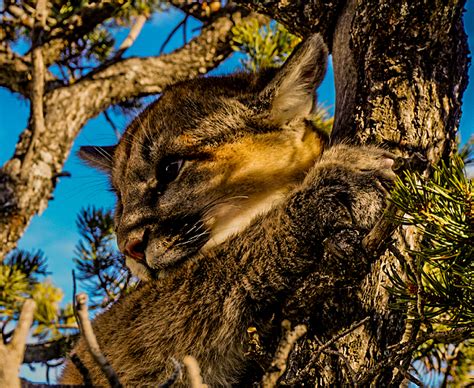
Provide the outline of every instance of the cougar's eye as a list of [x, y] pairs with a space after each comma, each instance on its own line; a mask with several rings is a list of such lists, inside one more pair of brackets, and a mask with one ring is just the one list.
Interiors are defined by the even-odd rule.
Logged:
[[174, 181], [177, 177], [183, 165], [184, 161], [183, 159], [178, 159], [176, 160], [171, 160], [165, 161], [161, 163], [158, 169], [158, 179], [160, 183], [165, 184]]

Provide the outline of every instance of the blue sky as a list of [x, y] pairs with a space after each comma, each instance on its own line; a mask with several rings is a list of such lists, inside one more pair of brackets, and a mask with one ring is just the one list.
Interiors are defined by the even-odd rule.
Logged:
[[[65, 294], [64, 302], [71, 301], [72, 289], [71, 275], [73, 251], [79, 237], [75, 224], [77, 214], [82, 207], [91, 205], [109, 208], [113, 206], [113, 197], [107, 190], [107, 181], [103, 176], [82, 165], [74, 154], [79, 146], [88, 144], [101, 145], [116, 143], [115, 135], [103, 116], [99, 116], [88, 123], [81, 132], [63, 170], [71, 173], [73, 177], [61, 179], [54, 193], [54, 200], [50, 201], [49, 206], [43, 214], [34, 218], [19, 244], [20, 248], [30, 250], [42, 249], [48, 258], [52, 282], [64, 290]], [[5, 89], [0, 88], [0, 165], [8, 160], [12, 154], [19, 135], [26, 126], [29, 106], [25, 101], [10, 93]], [[158, 15], [145, 25], [144, 29], [136, 42], [126, 55], [134, 56], [157, 55], [162, 43], [169, 33], [182, 17], [178, 10]], [[474, 81], [468, 88], [464, 96], [463, 115], [460, 128], [461, 138], [464, 143], [474, 132], [474, 115], [470, 108], [474, 103]], [[330, 65], [325, 81], [318, 91], [319, 101], [329, 108], [332, 114], [334, 99], [333, 73]], [[468, 11], [465, 15], [465, 21], [470, 47], [474, 47], [474, 5], [468, 1]], [[221, 73], [230, 73], [239, 66], [239, 59], [235, 56], [223, 63], [216, 72]], [[182, 33], [177, 33], [167, 46], [169, 51], [182, 44]], [[112, 116], [121, 129], [125, 128], [130, 118], [119, 116]], [[198, 24], [190, 22], [188, 26], [188, 37], [193, 35], [192, 29]], [[474, 78], [474, 74], [471, 66], [470, 79]], [[126, 31], [121, 31], [119, 37], [123, 37]], [[120, 38], [116, 40], [120, 43]]]

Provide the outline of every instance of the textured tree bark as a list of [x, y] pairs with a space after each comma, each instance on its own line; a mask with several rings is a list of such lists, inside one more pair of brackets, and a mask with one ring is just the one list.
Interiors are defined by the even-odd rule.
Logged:
[[[17, 145], [14, 155], [0, 170], [0, 260], [15, 246], [33, 216], [43, 211], [46, 207], [64, 163], [69, 153], [75, 138], [85, 123], [111, 105], [130, 98], [161, 92], [165, 87], [178, 81], [195, 77], [216, 67], [231, 51], [230, 45], [231, 29], [241, 14], [237, 13], [230, 17], [221, 17], [203, 29], [202, 34], [182, 48], [170, 54], [156, 57], [130, 58], [113, 63], [91, 74], [75, 84], [50, 90], [44, 94], [44, 125], [46, 129], [36, 141], [31, 158], [31, 165], [22, 178], [23, 162], [31, 140], [31, 129], [26, 129]], [[23, 85], [13, 77], [14, 88], [21, 92]], [[12, 61], [12, 66], [20, 66], [23, 71], [24, 64]]]
[[[375, 143], [406, 156], [418, 151], [434, 164], [454, 151], [461, 109], [461, 99], [467, 83], [468, 49], [462, 19], [464, 1], [349, 0], [345, 2], [267, 0], [263, 1], [236, 1], [248, 8], [265, 13], [286, 25], [291, 32], [303, 36], [311, 32], [322, 32], [332, 49], [336, 91], [336, 111], [332, 142], [344, 140], [358, 144]], [[359, 285], [351, 290], [339, 290], [336, 279], [306, 279], [290, 304], [302, 306], [292, 318], [292, 324], [311, 321], [310, 329], [305, 341], [296, 348], [291, 357], [290, 368], [285, 380], [289, 385], [313, 381], [321, 386], [338, 385], [399, 384], [404, 377], [404, 372], [398, 372], [396, 366], [401, 366], [408, 355], [392, 366], [387, 361], [390, 346], [409, 339], [412, 334], [401, 313], [389, 309], [390, 297], [385, 287], [391, 284], [385, 272], [389, 268], [402, 274], [400, 266], [394, 257], [387, 253], [374, 261], [371, 271]], [[368, 316], [369, 320], [332, 344], [333, 354], [324, 353], [307, 368], [315, 349], [319, 347], [314, 335], [324, 342], [330, 340], [334, 334]], [[329, 302], [322, 306], [310, 301], [322, 293]], [[376, 373], [370, 373], [371, 368], [386, 362], [387, 367]], [[413, 237], [404, 232], [405, 236], [398, 235], [397, 239]]]

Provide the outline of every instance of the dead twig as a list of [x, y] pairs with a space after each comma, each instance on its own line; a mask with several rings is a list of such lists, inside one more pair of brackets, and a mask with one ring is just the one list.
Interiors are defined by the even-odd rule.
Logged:
[[73, 335], [65, 336], [55, 340], [48, 341], [27, 345], [24, 354], [23, 363], [28, 363], [47, 362], [53, 360], [59, 359], [66, 356], [66, 355], [73, 347], [77, 342], [79, 335], [74, 333]]
[[19, 370], [22, 363], [23, 358], [29, 331], [33, 322], [34, 314], [36, 307], [36, 303], [31, 299], [29, 299], [24, 302], [18, 321], [17, 326], [12, 336], [11, 340], [8, 344], [4, 344], [3, 341], [0, 341], [0, 386], [4, 388], [20, 388]]
[[295, 344], [307, 331], [306, 325], [298, 325], [291, 331], [291, 323], [287, 320], [282, 321], [282, 327], [285, 332], [279, 343], [275, 356], [268, 371], [264, 374], [262, 381], [262, 388], [271, 388], [277, 386], [277, 382], [284, 373], [287, 367], [287, 362], [289, 355]]
[[205, 388], [209, 387], [203, 382], [199, 365], [196, 359], [192, 356], [189, 355], [184, 357], [183, 362], [186, 367], [189, 381], [191, 388]]
[[73, 354], [69, 357], [71, 361], [80, 373], [83, 379], [83, 382], [85, 386], [92, 386], [92, 380], [89, 371], [77, 354]]
[[126, 50], [127, 50], [132, 46], [139, 35], [143, 27], [147, 20], [147, 16], [143, 15], [138, 15], [127, 36], [121, 44], [118, 49], [113, 58], [118, 59], [122, 57]]
[[77, 314], [82, 335], [86, 343], [88, 350], [105, 375], [111, 387], [116, 388], [122, 387], [117, 375], [112, 367], [102, 353], [99, 346], [90, 321], [87, 307], [88, 297], [85, 293], [81, 293], [76, 296], [76, 302]]
[[388, 239], [395, 230], [397, 226], [394, 220], [397, 216], [402, 216], [403, 214], [394, 203], [389, 203], [382, 216], [368, 234], [363, 238], [362, 245], [366, 252], [374, 257], [378, 257], [384, 249]]

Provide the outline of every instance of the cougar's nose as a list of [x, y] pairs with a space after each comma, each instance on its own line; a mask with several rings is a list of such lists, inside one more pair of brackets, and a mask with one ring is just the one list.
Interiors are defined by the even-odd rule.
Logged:
[[145, 252], [148, 242], [148, 235], [147, 230], [133, 230], [125, 234], [124, 239], [118, 238], [119, 242], [119, 246], [124, 254], [138, 261], [143, 261], [145, 258]]
[[145, 259], [145, 253], [146, 245], [143, 239], [131, 239], [127, 241], [124, 250], [124, 254], [133, 258], [138, 261], [141, 261]]

